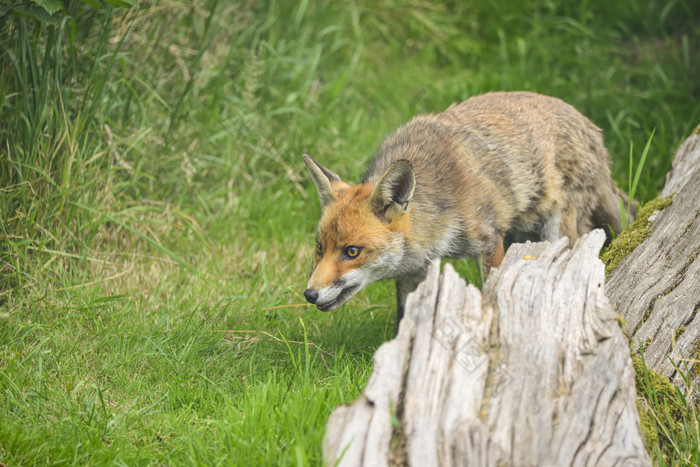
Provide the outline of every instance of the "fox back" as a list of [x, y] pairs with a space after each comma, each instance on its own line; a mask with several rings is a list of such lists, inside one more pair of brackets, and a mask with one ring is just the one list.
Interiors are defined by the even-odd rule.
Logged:
[[322, 214], [318, 229], [316, 266], [310, 277], [305, 297], [323, 310], [335, 309], [364, 286], [379, 279], [396, 279], [399, 320], [407, 294], [424, 278], [427, 266], [434, 257], [481, 257], [486, 270], [499, 265], [504, 253], [504, 238], [532, 238], [552, 241], [566, 235], [571, 244], [580, 236], [597, 227], [605, 228], [609, 236], [622, 230], [620, 202], [628, 203], [611, 179], [608, 154], [599, 129], [571, 106], [558, 99], [525, 92], [500, 92], [474, 97], [439, 114], [417, 116], [386, 139], [359, 184], [351, 186], [306, 155], [305, 162], [321, 196]]

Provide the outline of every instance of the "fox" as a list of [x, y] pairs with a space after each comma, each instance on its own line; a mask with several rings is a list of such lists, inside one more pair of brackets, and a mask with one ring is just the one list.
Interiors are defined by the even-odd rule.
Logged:
[[303, 294], [306, 300], [323, 312], [337, 309], [367, 285], [380, 280], [395, 280], [397, 329], [404, 315], [407, 296], [425, 279], [429, 263], [436, 258], [475, 258], [482, 261], [484, 275], [499, 266], [505, 254], [506, 242], [524, 238], [551, 242], [566, 236], [571, 247], [579, 237], [596, 228], [606, 229], [607, 242], [622, 230], [622, 210], [626, 209], [633, 220], [635, 208], [612, 180], [610, 169], [611, 158], [603, 142], [602, 131], [572, 106], [557, 98], [529, 92], [490, 92], [453, 104], [442, 113], [417, 115], [386, 138], [358, 184], [351, 185], [304, 153], [303, 159], [320, 198], [321, 216], [317, 227], [315, 262]]

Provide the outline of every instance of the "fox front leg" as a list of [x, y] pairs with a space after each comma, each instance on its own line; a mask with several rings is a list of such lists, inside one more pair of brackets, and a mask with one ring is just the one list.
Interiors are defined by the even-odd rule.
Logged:
[[505, 255], [505, 249], [504, 245], [505, 239], [505, 233], [501, 233], [497, 235], [497, 239], [494, 245], [491, 250], [490, 254], [485, 258], [482, 256], [484, 276], [488, 277], [492, 269], [498, 267], [501, 263]]
[[410, 276], [403, 276], [395, 279], [397, 303], [397, 335], [398, 333], [399, 325], [404, 315], [407, 296], [416, 289], [419, 284], [424, 280], [427, 274], [427, 270], [425, 270]]

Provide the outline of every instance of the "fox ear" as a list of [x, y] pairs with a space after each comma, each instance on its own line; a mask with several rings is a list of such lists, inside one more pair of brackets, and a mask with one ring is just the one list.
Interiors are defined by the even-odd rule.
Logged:
[[338, 175], [322, 166], [308, 155], [304, 153], [303, 158], [313, 181], [316, 186], [320, 196], [321, 202], [321, 209], [323, 210], [336, 199], [336, 193], [332, 185], [332, 182], [339, 182], [344, 184]]
[[412, 165], [410, 161], [403, 159], [395, 162], [389, 167], [376, 184], [370, 196], [370, 205], [376, 214], [382, 215], [390, 221], [395, 216], [404, 214], [408, 209], [408, 204], [412, 199], [415, 187], [415, 178]]

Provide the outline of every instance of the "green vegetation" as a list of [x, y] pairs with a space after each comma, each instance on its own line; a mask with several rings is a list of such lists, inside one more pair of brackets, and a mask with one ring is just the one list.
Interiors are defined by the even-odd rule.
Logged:
[[637, 404], [646, 445], [656, 465], [697, 465], [700, 461], [700, 453], [698, 449], [698, 440], [700, 440], [700, 416], [694, 402], [699, 396], [697, 389], [690, 384], [690, 370], [687, 365], [675, 368], [685, 383], [684, 388], [674, 387], [667, 378], [647, 368], [642, 352], [641, 356], [633, 356], [633, 363], [636, 375], [636, 387], [639, 395]]
[[612, 241], [608, 248], [605, 249], [601, 255], [601, 259], [606, 266], [606, 276], [617, 267], [621, 261], [646, 239], [651, 235], [651, 227], [655, 218], [651, 216], [656, 215], [670, 205], [673, 201], [673, 197], [666, 197], [664, 198], [657, 198], [645, 204], [638, 212], [634, 221]]
[[[354, 182], [386, 134], [416, 113], [440, 111], [452, 103], [489, 90], [532, 90], [566, 99], [603, 128], [616, 180], [627, 190], [630, 146], [636, 161], [654, 131], [635, 193], [640, 202], [656, 197], [676, 148], [700, 121], [699, 3], [687, 1], [641, 2], [464, 2], [410, 1], [279, 2], [171, 1], [42, 1], [0, 4], [0, 463], [10, 465], [55, 464], [320, 464], [324, 423], [334, 406], [357, 397], [371, 372], [372, 353], [395, 332], [393, 285], [373, 284], [337, 312], [325, 314], [305, 305], [301, 294], [311, 263], [319, 201], [300, 157], [305, 151]], [[698, 435], [676, 449], [654, 448], [656, 463], [675, 463], [697, 458]], [[478, 281], [478, 266], [459, 261], [458, 268]]]

